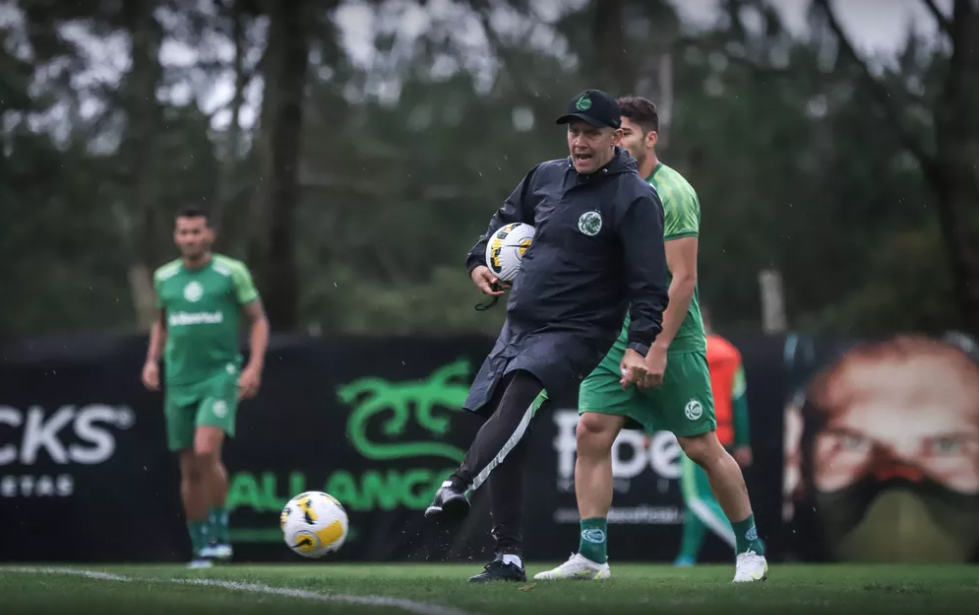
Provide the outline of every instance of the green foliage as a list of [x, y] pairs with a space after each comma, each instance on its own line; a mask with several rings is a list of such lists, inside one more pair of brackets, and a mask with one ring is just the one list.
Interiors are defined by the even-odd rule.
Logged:
[[10, 153], [0, 166], [0, 276], [7, 300], [0, 302], [0, 333], [35, 331], [91, 329], [115, 329], [128, 322], [131, 311], [127, 285], [126, 261], [119, 256], [117, 230], [101, 194], [101, 179], [107, 171], [102, 161], [85, 156], [81, 145], [74, 145], [63, 151], [54, 148], [45, 137], [23, 130], [9, 136]]
[[895, 331], [919, 331], [936, 334], [961, 327], [952, 297], [952, 282], [945, 260], [941, 238], [935, 224], [924, 228], [891, 234], [880, 242], [865, 264], [867, 283], [821, 313], [814, 324], [842, 331], [862, 331], [876, 336]]
[[311, 321], [322, 330], [366, 335], [422, 333], [435, 335], [472, 332], [496, 333], [503, 322], [506, 297], [502, 297], [497, 305], [487, 311], [477, 311], [474, 305], [488, 303], [488, 298], [479, 293], [463, 270], [461, 276], [459, 267], [439, 266], [432, 270], [429, 278], [415, 282], [402, 278], [389, 282], [366, 281], [350, 267], [340, 266], [317, 278], [323, 285], [307, 289], [304, 312], [336, 316]]
[[[853, 64], [834, 55], [832, 38], [816, 26], [812, 40], [793, 40], [773, 13], [758, 2], [722, 3], [729, 16], [707, 31], [685, 31], [668, 2], [616, 1], [626, 23], [613, 38], [614, 24], [595, 27], [595, 1], [575, 3], [555, 24], [542, 23], [533, 3], [510, 1], [514, 23], [492, 30], [483, 48], [457, 33], [495, 21], [457, 2], [411, 45], [381, 27], [373, 33], [377, 49], [367, 66], [348, 56], [329, 10], [309, 11], [312, 66], [307, 88], [298, 179], [302, 198], [296, 215], [301, 321], [331, 331], [376, 333], [495, 331], [503, 316], [503, 304], [486, 313], [472, 310], [481, 298], [463, 269], [464, 258], [491, 216], [527, 171], [541, 160], [566, 156], [564, 132], [552, 122], [571, 94], [598, 83], [629, 83], [664, 106], [660, 69], [663, 53], [671, 58], [673, 103], [660, 157], [689, 177], [702, 199], [700, 274], [703, 295], [719, 324], [758, 326], [758, 270], [775, 267], [783, 274], [790, 324], [845, 333], [905, 329], [937, 330], [957, 324], [946, 262], [927, 185]], [[119, 2], [64, 3], [47, 0], [19, 0], [29, 32], [0, 29], [0, 39], [9, 50], [15, 39], [28, 41], [30, 55], [0, 54], [0, 278], [17, 291], [18, 302], [0, 302], [0, 333], [131, 327], [135, 320], [127, 274], [132, 261], [125, 247], [135, 225], [129, 159], [117, 146], [129, 122], [118, 83], [71, 80], [91, 62], [90, 52], [60, 33], [68, 21], [85, 22], [98, 37], [125, 31], [127, 20]], [[164, 100], [152, 174], [160, 195], [151, 215], [159, 236], [150, 251], [162, 260], [172, 254], [168, 226], [174, 209], [189, 202], [213, 205], [226, 193], [218, 249], [240, 258], [255, 227], [248, 206], [264, 179], [254, 156], [258, 125], [246, 127], [243, 142], [251, 151], [228, 152], [229, 131], [213, 129], [215, 108], [204, 106], [211, 83], [235, 64], [224, 51], [232, 34], [233, 0], [224, 0], [214, 16], [202, 5], [173, 0], [163, 5], [174, 14], [158, 23], [167, 39], [198, 49], [197, 64], [164, 66], [163, 83], [191, 88], [191, 102]], [[927, 111], [946, 62], [942, 49], [910, 36], [906, 51], [883, 81], [892, 86], [915, 83], [923, 94], [905, 106], [910, 126], [923, 135], [931, 125]], [[262, 2], [241, 4], [248, 84], [263, 52]], [[68, 135], [29, 130], [25, 111], [40, 114], [67, 108]], [[742, 14], [760, 7], [763, 27], [757, 33], [743, 25]], [[103, 110], [84, 119], [78, 109], [96, 100]], [[614, 72], [603, 58], [622, 57]]]

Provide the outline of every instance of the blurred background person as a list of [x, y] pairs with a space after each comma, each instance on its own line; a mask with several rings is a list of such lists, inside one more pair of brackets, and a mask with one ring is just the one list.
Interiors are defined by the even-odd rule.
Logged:
[[[701, 309], [707, 340], [707, 357], [714, 400], [717, 425], [716, 433], [719, 440], [743, 469], [752, 464], [745, 374], [741, 354], [733, 344], [713, 330], [709, 310], [705, 305]], [[681, 452], [682, 475], [681, 486], [685, 510], [680, 549], [674, 564], [681, 566], [691, 566], [696, 563], [698, 554], [709, 530], [734, 548], [735, 539], [731, 526], [712, 491], [704, 471]]]

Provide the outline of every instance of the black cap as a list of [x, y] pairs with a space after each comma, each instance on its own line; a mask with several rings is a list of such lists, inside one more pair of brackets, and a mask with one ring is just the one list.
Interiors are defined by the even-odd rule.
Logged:
[[615, 98], [600, 90], [591, 89], [578, 94], [568, 103], [567, 112], [557, 119], [557, 124], [565, 124], [577, 119], [583, 120], [593, 126], [619, 128], [621, 124], [621, 114], [619, 106]]

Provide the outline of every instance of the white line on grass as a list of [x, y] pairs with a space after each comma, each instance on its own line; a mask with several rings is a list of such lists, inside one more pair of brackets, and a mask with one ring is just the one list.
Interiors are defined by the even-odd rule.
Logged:
[[335, 594], [281, 587], [277, 587], [261, 584], [198, 578], [178, 578], [164, 579], [149, 577], [129, 577], [105, 572], [71, 568], [55, 567], [13, 567], [0, 570], [32, 574], [60, 574], [108, 581], [161, 583], [183, 585], [195, 585], [217, 587], [233, 591], [282, 596], [313, 601], [363, 605], [367, 606], [396, 608], [418, 615], [479, 615], [456, 608], [391, 596]]
[[0, 568], [0, 571], [5, 571], [18, 572], [32, 574], [61, 574], [73, 576], [78, 576], [93, 579], [126, 582], [132, 581], [132, 578], [105, 572], [70, 568], [48, 567], [39, 568], [37, 567], [13, 567], [9, 568]]
[[219, 587], [231, 590], [292, 597], [325, 602], [336, 602], [374, 606], [384, 606], [398, 608], [419, 615], [476, 615], [455, 608], [389, 596], [330, 594], [306, 590], [270, 586], [263, 584], [245, 583], [212, 579], [171, 579], [170, 583], [176, 583]]

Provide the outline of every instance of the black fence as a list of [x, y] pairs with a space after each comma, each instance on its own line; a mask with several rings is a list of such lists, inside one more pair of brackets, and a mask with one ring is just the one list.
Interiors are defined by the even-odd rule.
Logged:
[[[459, 409], [470, 381], [493, 341], [480, 337], [464, 338], [333, 339], [275, 338], [269, 351], [261, 394], [240, 406], [237, 437], [226, 445], [232, 532], [238, 561], [301, 561], [283, 543], [277, 517], [286, 500], [305, 489], [325, 490], [340, 500], [350, 513], [351, 536], [331, 561], [460, 560], [486, 558], [492, 548], [485, 494], [476, 493], [474, 512], [460, 530], [450, 535], [426, 524], [422, 514], [438, 484], [457, 465], [478, 425], [477, 419]], [[179, 499], [177, 460], [166, 450], [161, 394], [144, 391], [139, 379], [145, 351], [144, 338], [42, 339], [4, 352], [0, 366], [0, 561], [182, 561], [191, 555]], [[798, 541], [799, 519], [783, 515], [785, 405], [826, 353], [782, 337], [732, 337], [743, 353], [748, 380], [755, 464], [745, 472], [758, 524], [775, 560], [801, 553], [812, 559], [829, 556]], [[656, 434], [647, 448], [640, 433], [624, 431], [615, 447], [615, 499], [610, 518], [610, 555], [617, 561], [672, 561], [678, 547], [683, 513], [679, 487], [679, 448], [670, 433]], [[525, 532], [528, 559], [563, 560], [578, 544], [573, 478], [575, 410], [547, 412], [534, 422]], [[711, 536], [701, 554], [704, 561], [731, 561], [730, 549]]]

